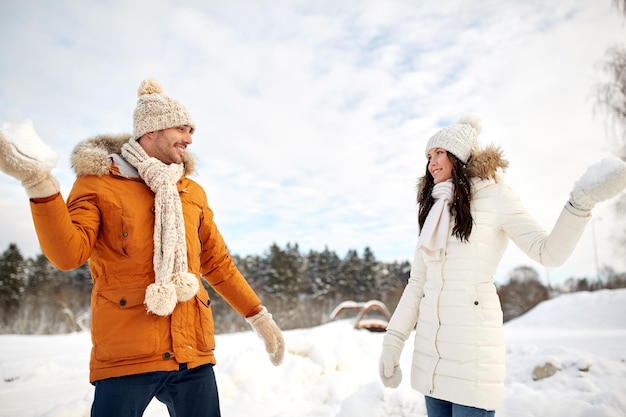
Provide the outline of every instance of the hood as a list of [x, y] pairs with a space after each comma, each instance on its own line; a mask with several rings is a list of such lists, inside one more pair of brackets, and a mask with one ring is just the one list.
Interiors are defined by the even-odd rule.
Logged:
[[[131, 138], [131, 134], [104, 134], [89, 138], [77, 144], [71, 154], [70, 159], [73, 168], [78, 176], [101, 176], [109, 174], [114, 160], [111, 156], [113, 154], [120, 154], [122, 145]], [[195, 171], [195, 156], [186, 150], [183, 156], [184, 171], [185, 175], [192, 175]]]
[[493, 145], [489, 145], [484, 148], [474, 151], [467, 167], [467, 173], [469, 178], [477, 177], [484, 180], [491, 178], [496, 178], [496, 174], [500, 171], [503, 172], [508, 166], [508, 161], [504, 159], [503, 152], [500, 148]]

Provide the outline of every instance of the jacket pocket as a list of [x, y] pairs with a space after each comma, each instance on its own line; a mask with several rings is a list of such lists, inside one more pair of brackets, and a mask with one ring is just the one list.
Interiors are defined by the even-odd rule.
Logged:
[[214, 350], [215, 346], [214, 333], [214, 325], [210, 303], [209, 295], [205, 288], [201, 286], [196, 296], [196, 305], [195, 322], [197, 323], [196, 327], [196, 337], [198, 349], [205, 352]]
[[468, 291], [469, 298], [469, 302], [471, 303], [477, 323], [478, 322], [486, 321], [485, 320], [484, 306], [482, 304], [482, 300], [479, 298], [478, 293], [475, 288]]
[[117, 255], [125, 257], [127, 256], [124, 247], [125, 233], [128, 234], [125, 230], [124, 211], [122, 207], [109, 201], [107, 205], [100, 211], [103, 213], [102, 229], [99, 236], [105, 242], [108, 249], [112, 251]]
[[158, 317], [147, 312], [144, 305], [145, 293], [145, 287], [136, 289], [128, 289], [101, 291], [96, 294], [93, 312], [92, 336], [94, 347], [95, 358], [100, 361], [115, 361], [133, 359], [145, 357], [155, 354], [158, 346], [158, 340], [157, 323]]

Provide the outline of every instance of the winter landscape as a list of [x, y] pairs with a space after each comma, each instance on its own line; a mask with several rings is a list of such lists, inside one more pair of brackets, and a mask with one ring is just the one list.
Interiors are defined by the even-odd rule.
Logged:
[[[251, 332], [218, 335], [216, 353], [219, 363], [215, 368], [221, 397], [222, 415], [229, 417], [375, 417], [426, 416], [423, 397], [411, 389], [407, 378], [410, 368], [410, 349], [405, 347], [401, 361], [405, 377], [398, 389], [387, 389], [378, 381], [377, 368], [383, 334], [353, 329], [351, 319], [344, 319], [313, 328], [285, 331], [288, 352], [282, 365], [277, 368], [271, 365], [258, 338]], [[540, 304], [524, 315], [505, 324], [507, 350], [506, 400], [496, 415], [503, 417], [623, 417], [626, 413], [626, 289], [564, 294]], [[88, 382], [89, 333], [48, 336], [0, 335], [0, 417], [87, 417], [94, 389]], [[169, 415], [163, 404], [153, 401], [146, 410], [145, 417], [164, 417]], [[554, 375], [533, 381], [535, 367], [555, 370]]]
[[[138, 81], [154, 76], [190, 109], [199, 126], [191, 150], [199, 158], [196, 180], [206, 188], [220, 228], [233, 255], [258, 255], [274, 242], [282, 247], [296, 241], [303, 253], [330, 248], [340, 254], [367, 246], [385, 263], [410, 259], [416, 243], [415, 184], [425, 165], [424, 145], [433, 132], [469, 113], [484, 121], [481, 143], [502, 146], [511, 164], [506, 178], [538, 221], [549, 230], [568, 198], [573, 182], [592, 164], [616, 153], [615, 127], [598, 103], [595, 90], [607, 77], [605, 62], [609, 48], [626, 40], [622, 0], [446, 1], [258, 0], [56, 1], [0, 1], [0, 126], [30, 120], [47, 146], [36, 143], [67, 196], [75, 176], [68, 156], [78, 141], [101, 133], [121, 133], [131, 128]], [[426, 417], [423, 396], [410, 388], [411, 339], [401, 357], [404, 379], [398, 389], [384, 388], [377, 374], [383, 334], [354, 329], [352, 319], [344, 318], [318, 326], [300, 324], [284, 329], [287, 352], [282, 366], [272, 366], [258, 337], [250, 331], [217, 334], [216, 373], [223, 417]], [[626, 417], [626, 288], [560, 294], [504, 325], [507, 348], [506, 396], [497, 417]], [[89, 331], [50, 335], [24, 334], [10, 330], [0, 334], [0, 417], [89, 417], [94, 390], [88, 380], [91, 343]], [[557, 288], [572, 280], [600, 279], [605, 271], [625, 271], [623, 205], [599, 204], [576, 250], [563, 266], [536, 270], [542, 286]], [[14, 243], [30, 259], [41, 253], [21, 182], [0, 174], [0, 252]], [[22, 324], [58, 323], [75, 311], [74, 323], [82, 323], [90, 313], [69, 304], [87, 286], [69, 288], [66, 281], [47, 287], [40, 276], [26, 299]], [[501, 286], [515, 267], [528, 265], [529, 259], [511, 243], [494, 279]], [[168, 417], [165, 406], [154, 399], [144, 417]], [[42, 314], [44, 304], [57, 306], [58, 316]], [[19, 322], [0, 310], [6, 328]], [[271, 309], [280, 325], [287, 323], [287, 315]], [[34, 142], [24, 135], [20, 146], [29, 147]], [[65, 290], [55, 299], [51, 287]], [[77, 280], [87, 271], [74, 270]]]

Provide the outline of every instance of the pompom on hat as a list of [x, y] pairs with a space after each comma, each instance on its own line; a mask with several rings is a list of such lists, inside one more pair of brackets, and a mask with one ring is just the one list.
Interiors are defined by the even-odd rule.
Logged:
[[444, 128], [439, 131], [428, 140], [425, 152], [427, 156], [429, 150], [435, 148], [440, 148], [444, 149], [455, 156], [466, 165], [473, 151], [478, 148], [478, 142], [477, 137], [481, 130], [481, 125], [479, 120], [472, 116], [467, 116], [460, 119], [457, 123]]
[[166, 95], [160, 83], [153, 79], [147, 79], [142, 81], [138, 89], [138, 98], [133, 120], [134, 124], [133, 136], [136, 140], [147, 133], [174, 127], [183, 126], [191, 126], [191, 134], [195, 129], [195, 124], [191, 116], [185, 107], [181, 103]]

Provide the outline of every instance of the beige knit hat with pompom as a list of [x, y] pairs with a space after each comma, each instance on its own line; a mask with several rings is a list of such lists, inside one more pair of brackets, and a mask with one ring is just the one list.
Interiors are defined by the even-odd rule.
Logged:
[[457, 123], [442, 129], [430, 138], [427, 144], [425, 152], [427, 156], [429, 150], [435, 148], [442, 148], [456, 156], [462, 163], [467, 164], [473, 151], [478, 148], [478, 142], [477, 137], [481, 130], [481, 125], [479, 120], [472, 116], [467, 116], [460, 119]]
[[138, 98], [137, 105], [134, 111], [134, 129], [133, 136], [136, 140], [147, 133], [174, 127], [183, 126], [191, 126], [191, 134], [195, 129], [195, 124], [192, 118], [186, 109], [182, 104], [170, 97], [164, 94], [164, 90], [159, 82], [153, 79], [147, 79], [142, 81], [138, 89]]

